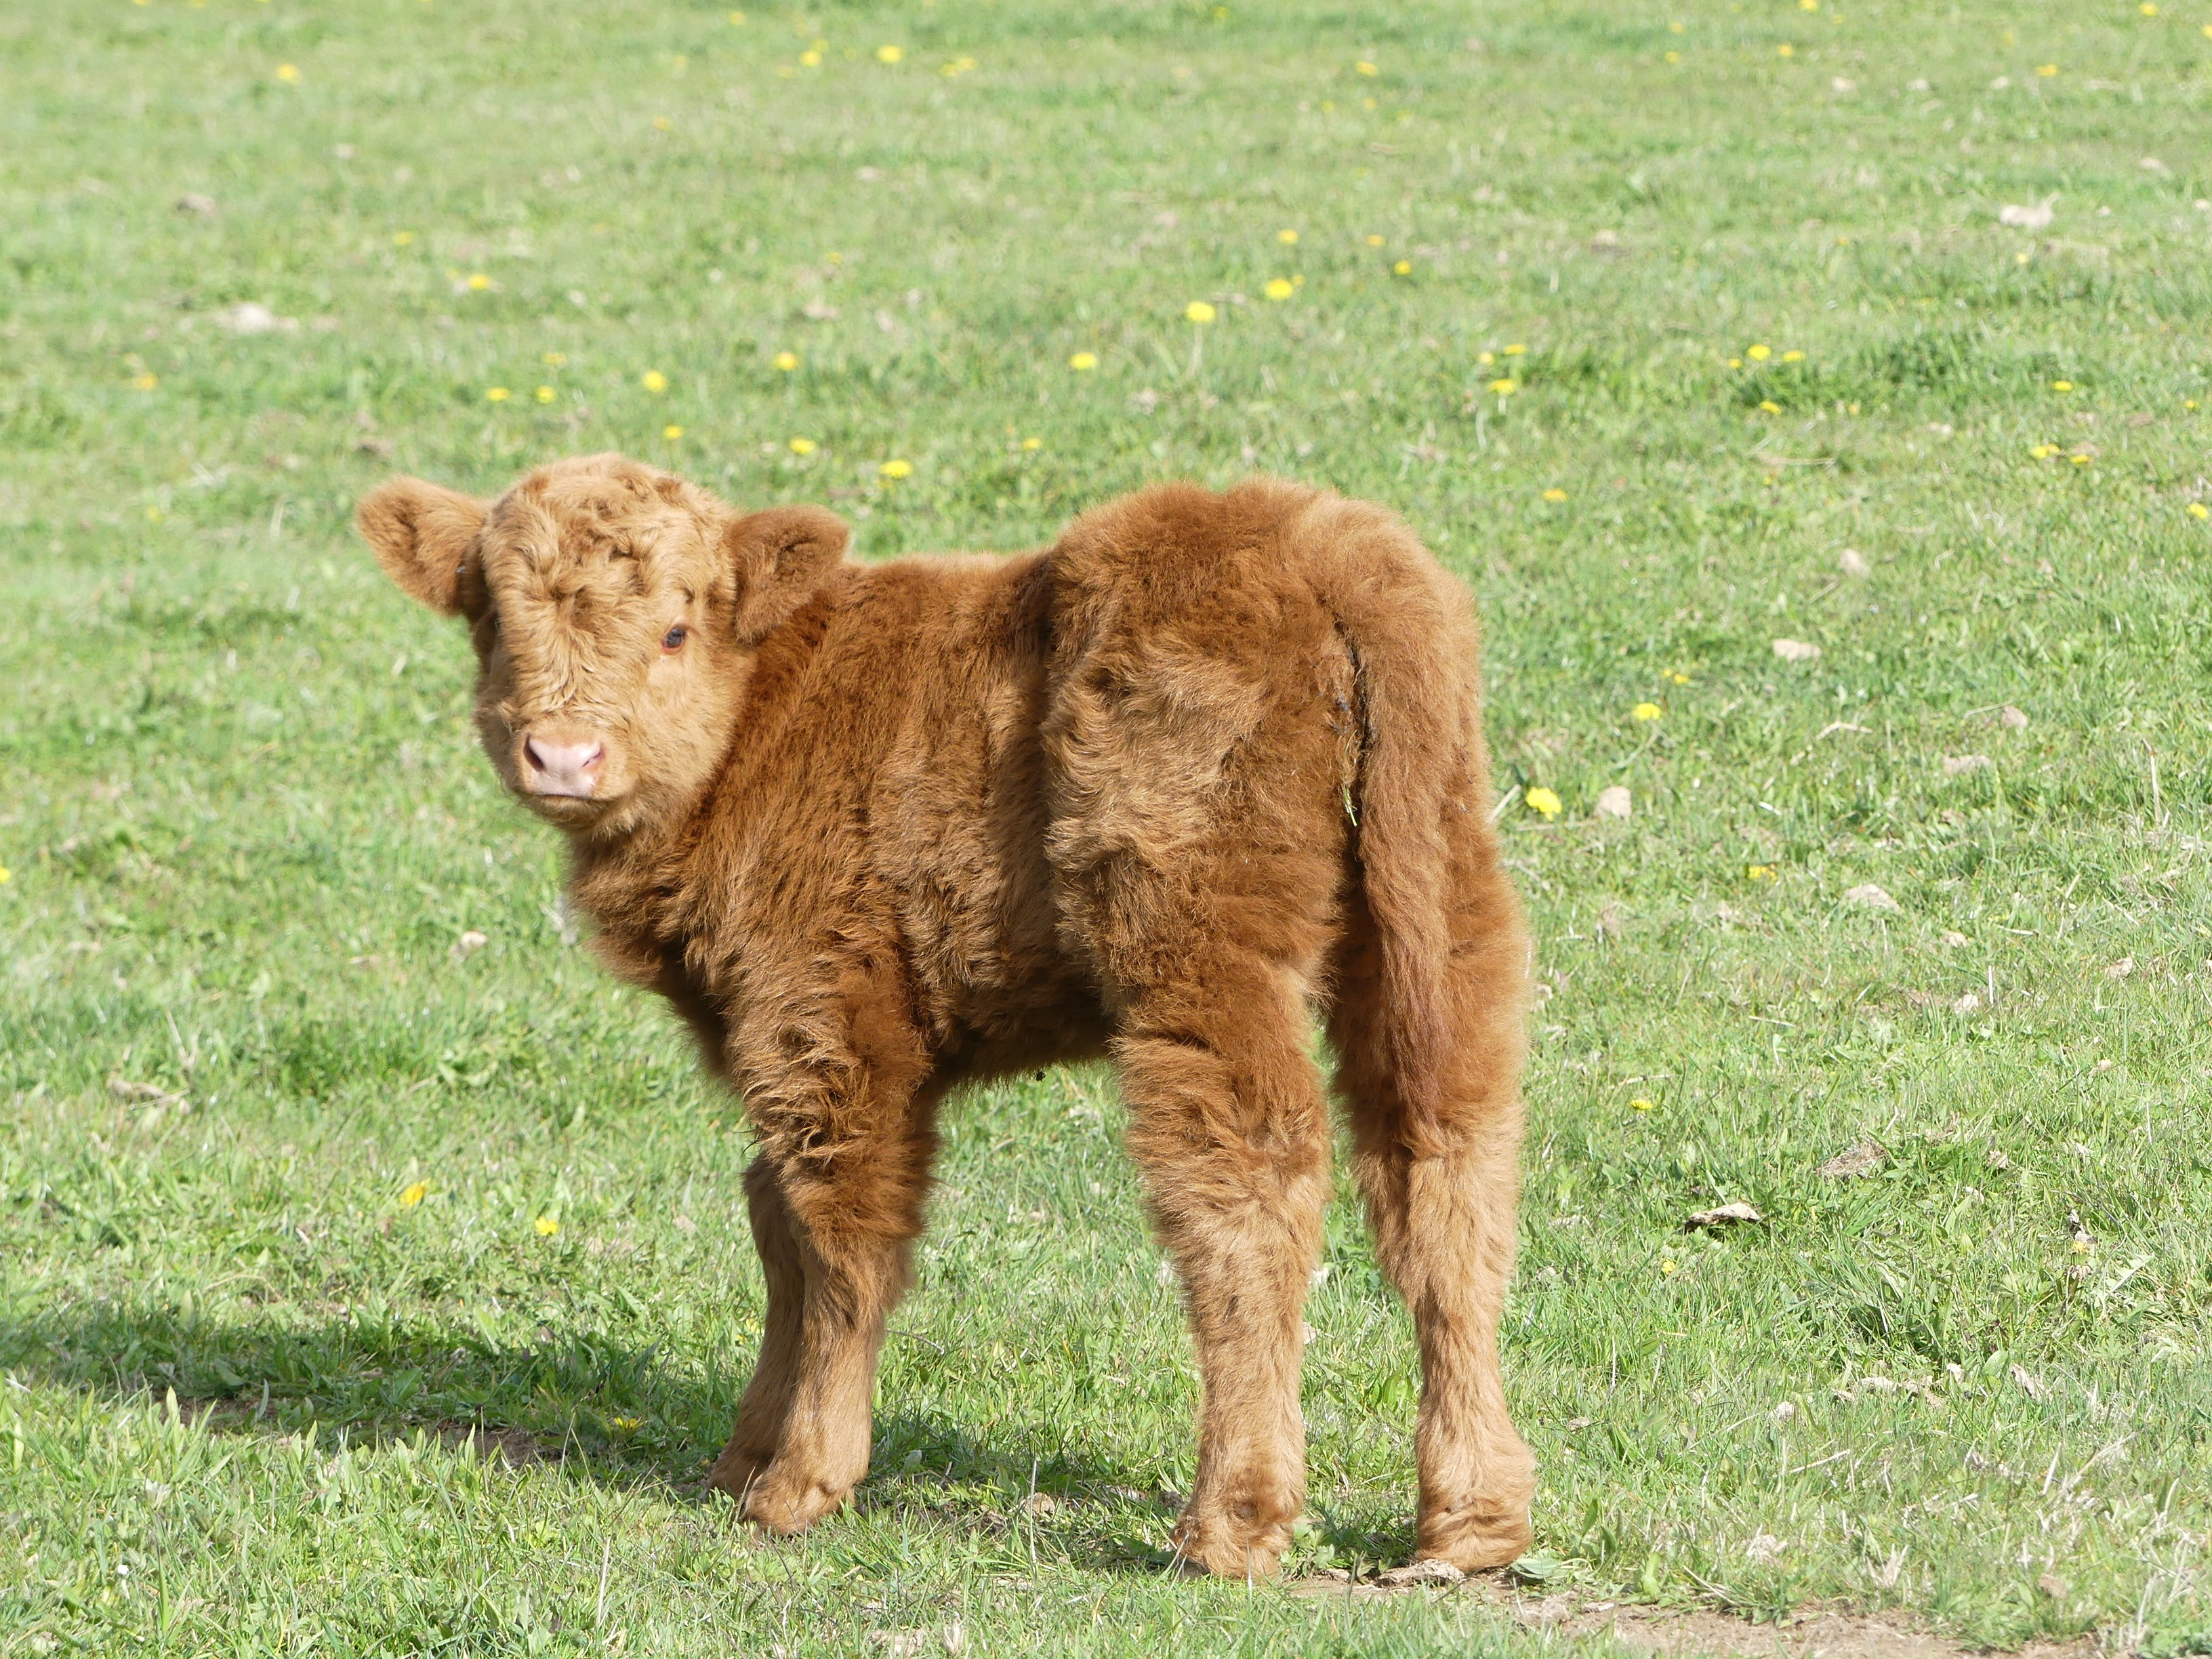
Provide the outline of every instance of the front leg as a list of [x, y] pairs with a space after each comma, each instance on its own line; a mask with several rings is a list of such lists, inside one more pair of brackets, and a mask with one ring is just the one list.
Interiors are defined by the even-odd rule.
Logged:
[[918, 1036], [829, 1067], [817, 1050], [805, 1069], [766, 1076], [757, 1068], [737, 1069], [763, 1148], [745, 1180], [754, 1234], [769, 1283], [769, 1307], [758, 1365], [709, 1484], [735, 1497], [746, 1517], [778, 1534], [797, 1533], [840, 1505], [867, 1472], [873, 1387], [888, 1316], [907, 1286], [912, 1241], [918, 1236], [934, 1146], [934, 1091], [927, 1087]]
[[804, 1264], [795, 1230], [771, 1162], [760, 1157], [747, 1168], [744, 1181], [751, 1231], [766, 1281], [767, 1304], [761, 1346], [754, 1375], [740, 1401], [735, 1426], [708, 1476], [708, 1487], [728, 1493], [743, 1510], [759, 1474], [772, 1462], [781, 1443], [799, 1365], [805, 1283]]

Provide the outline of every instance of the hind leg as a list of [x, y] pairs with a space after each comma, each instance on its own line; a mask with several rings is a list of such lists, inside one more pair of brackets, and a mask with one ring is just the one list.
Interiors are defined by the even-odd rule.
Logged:
[[1329, 1027], [1338, 1060], [1337, 1081], [1354, 1127], [1356, 1173], [1370, 1215], [1382, 1267], [1408, 1304], [1415, 1325], [1425, 1381], [1414, 1440], [1419, 1488], [1417, 1559], [1440, 1559], [1466, 1571], [1509, 1564], [1529, 1547], [1534, 1460], [1511, 1423], [1502, 1385], [1497, 1333], [1515, 1255], [1522, 1109], [1517, 1085], [1522, 1053], [1523, 937], [1509, 897], [1474, 908], [1471, 933], [1453, 958], [1450, 985], [1456, 1039], [1439, 1077], [1410, 1087], [1392, 1052], [1372, 923], [1356, 906], [1341, 960]]
[[1320, 1245], [1328, 1152], [1327, 1112], [1316, 1072], [1305, 1052], [1306, 1010], [1292, 975], [1263, 961], [1200, 951], [1185, 961], [1188, 975], [1132, 996], [1113, 1046], [1130, 1113], [1129, 1146], [1145, 1176], [1158, 1234], [1181, 1273], [1203, 1382], [1197, 1474], [1173, 1539], [1181, 1558], [1225, 1577], [1272, 1576], [1304, 1501], [1304, 1425], [1299, 1405], [1303, 1305]]

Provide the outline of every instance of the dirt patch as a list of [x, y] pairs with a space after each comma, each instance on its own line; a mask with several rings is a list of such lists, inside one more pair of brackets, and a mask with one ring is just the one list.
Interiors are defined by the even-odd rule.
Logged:
[[[1925, 1627], [1901, 1613], [1869, 1614], [1808, 1609], [1781, 1623], [1754, 1623], [1711, 1610], [1683, 1611], [1586, 1601], [1560, 1594], [1540, 1597], [1482, 1578], [1449, 1588], [1415, 1582], [1396, 1585], [1322, 1577], [1289, 1582], [1285, 1588], [1291, 1595], [1366, 1601], [1421, 1594], [1478, 1598], [1527, 1626], [1576, 1637], [1609, 1636], [1632, 1651], [1673, 1659], [1960, 1659], [1984, 1650]], [[2037, 1639], [2017, 1649], [2017, 1659], [2088, 1659], [2100, 1650], [2093, 1635], [2063, 1640]]]

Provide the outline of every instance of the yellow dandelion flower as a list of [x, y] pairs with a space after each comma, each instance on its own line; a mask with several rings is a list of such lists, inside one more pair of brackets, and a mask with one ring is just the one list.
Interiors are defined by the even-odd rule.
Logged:
[[2204, 520], [2212, 517], [2212, 510], [2202, 502], [2190, 502], [2186, 509], [2191, 516], [2200, 520]]
[[1680, 64], [1682, 60], [1682, 55], [1680, 52], [1676, 50], [1668, 50], [1664, 55], [1665, 61], [1669, 64]]
[[1277, 239], [1279, 243], [1285, 246], [1295, 246], [1300, 239], [1297, 229], [1286, 228], [1277, 232]]
[[1636, 705], [1632, 711], [1632, 717], [1638, 721], [1654, 721], [1662, 718], [1662, 711], [1660, 706], [1649, 702], [1643, 702]]
[[1492, 393], [1503, 397], [1513, 395], [1518, 389], [1517, 381], [1509, 377], [1503, 377], [1489, 381], [1487, 388]]
[[1778, 46], [1778, 55], [1785, 58], [1792, 58], [1795, 54], [1795, 46], [1786, 42]]
[[1798, 349], [1785, 350], [1779, 360], [1785, 363], [1792, 363], [1804, 361], [1806, 355], [1804, 351]]
[[1413, 269], [1412, 263], [1408, 260], [1401, 259], [1394, 264], [1393, 270], [1395, 275], [1403, 276], [1410, 274]]
[[551, 1237], [560, 1230], [560, 1221], [551, 1214], [542, 1214], [537, 1218], [534, 1225], [536, 1232], [542, 1237]]
[[2212, 38], [2212, 23], [2209, 23], [2203, 26], [2201, 31], [2206, 37]]
[[1656, 1103], [1649, 1098], [1638, 1097], [1630, 1102], [1631, 1109], [1638, 1112], [1647, 1113], [1656, 1109]]
[[2075, 389], [2075, 384], [2069, 380], [2060, 379], [2052, 381], [2051, 386], [2054, 391], [2061, 392], [2069, 392]]
[[2071, 1243], [2071, 1249], [2074, 1254], [2087, 1255], [2091, 1251], [2091, 1241], [2086, 1237], [2075, 1237]]
[[894, 481], [906, 478], [912, 475], [914, 468], [911, 463], [902, 459], [894, 459], [881, 463], [878, 468], [879, 475], [885, 479]]
[[1780, 405], [1771, 400], [1762, 400], [1757, 407], [1763, 412], [1778, 415], [1782, 412]]
[[1214, 321], [1217, 315], [1216, 308], [1210, 303], [1201, 301], [1194, 301], [1186, 307], [1184, 314], [1189, 321], [1195, 325], [1206, 325]]
[[662, 116], [653, 118], [651, 124], [654, 130], [661, 131], [667, 131], [672, 129], [673, 122], [670, 118]]
[[2024, 266], [2031, 262], [2031, 254], [2026, 249], [2014, 252], [2014, 264]]
[[685, 429], [681, 424], [669, 423], [663, 428], [662, 435], [665, 441], [673, 441], [679, 440], [684, 436]]
[[1747, 878], [1754, 882], [1777, 879], [1777, 872], [1774, 866], [1763, 864], [1752, 864], [1747, 867]]
[[1799, 0], [1800, 9], [1808, 12], [1817, 12], [1820, 9], [1820, 0]]
[[2059, 72], [2058, 66], [2055, 64], [2047, 64], [2038, 66], [2035, 72], [2039, 77], [2049, 78], [2056, 76]]
[[773, 367], [779, 371], [788, 373], [795, 371], [799, 365], [800, 360], [797, 355], [786, 349], [777, 354], [772, 361]]
[[1691, 678], [1687, 673], [1676, 671], [1669, 673], [1667, 678], [1670, 683], [1678, 685], [1684, 685], [1690, 683]]
[[618, 1416], [610, 1419], [610, 1426], [625, 1431], [635, 1430], [641, 1425], [641, 1419], [629, 1416]]
[[744, 27], [747, 21], [747, 15], [740, 10], [732, 10], [727, 15], [727, 21], [731, 27]]
[[656, 395], [665, 392], [669, 383], [666, 376], [661, 371], [653, 370], [645, 373], [641, 377], [641, 383], [645, 389]]
[[799, 61], [802, 65], [811, 68], [818, 66], [823, 59], [819, 51], [810, 49], [799, 54]]
[[149, 523], [159, 522], [164, 515], [161, 507], [155, 504], [149, 504], [144, 509], [144, 517]]
[[2075, 453], [2069, 457], [2071, 463], [2076, 465], [2086, 465], [2091, 463], [2092, 457], [2085, 453]]
[[2139, 7], [2139, 13], [2145, 17], [2156, 17], [2159, 14], [2159, 7], [2150, 0], [2144, 0]]
[[1669, 33], [1679, 35], [1685, 33], [1686, 26], [1680, 22], [1677, 21], [1668, 24]]
[[1755, 343], [1746, 349], [1745, 356], [1754, 362], [1763, 362], [1771, 356], [1771, 347], [1763, 343]]
[[[2185, 410], [2195, 411], [2200, 407], [2197, 400], [2194, 398], [2184, 399], [2183, 406]], [[2212, 33], [2212, 26], [2207, 26], [2209, 33]]]
[[278, 65], [276, 72], [276, 78], [287, 83], [297, 83], [301, 78], [301, 72], [296, 65], [288, 63]]
[[12, 872], [3, 865], [0, 865], [0, 884], [4, 884], [12, 879]]
[[1366, 245], [1375, 247], [1379, 247], [1384, 246], [1385, 239], [1381, 234], [1370, 234], [1365, 237]]
[[155, 389], [159, 383], [158, 376], [151, 372], [143, 372], [132, 378], [130, 383], [134, 388], [143, 391], [150, 391]]
[[1487, 366], [1493, 364], [1495, 361], [1495, 354], [1486, 350], [1477, 354], [1476, 361], [1479, 365]]
[[1068, 368], [1078, 372], [1086, 372], [1095, 370], [1098, 364], [1098, 359], [1094, 353], [1088, 351], [1077, 351], [1068, 360]]
[[1740, 357], [1732, 357], [1728, 360], [1728, 367], [1731, 369], [1738, 369], [1742, 367], [1743, 360]]
[[542, 404], [549, 404], [555, 400], [557, 394], [552, 386], [546, 385], [539, 385], [535, 388], [534, 394], [536, 400]]
[[2033, 458], [2039, 459], [2046, 459], [2058, 453], [2057, 446], [2046, 443], [2034, 446], [2029, 453]]
[[420, 1204], [427, 1194], [428, 1190], [426, 1182], [417, 1181], [406, 1187], [399, 1195], [398, 1201], [402, 1206], [411, 1208]]
[[469, 290], [475, 292], [487, 291], [492, 285], [492, 279], [485, 273], [478, 272], [471, 274], [466, 279], [466, 286]]
[[1678, 1271], [1677, 1264], [1672, 1259], [1665, 1259], [1660, 1263], [1660, 1270], [1663, 1276], [1671, 1276]]
[[410, 231], [401, 230], [394, 234], [393, 240], [395, 245], [400, 247], [410, 246], [416, 240], [416, 234]]
[[1042, 441], [1040, 437], [1032, 436], [1023, 439], [1019, 448], [1026, 452], [1040, 450], [1042, 447]]
[[495, 386], [487, 389], [484, 395], [487, 401], [496, 404], [507, 401], [513, 395], [507, 387]]
[[1379, 73], [1376, 64], [1370, 61], [1360, 60], [1354, 64], [1358, 73], [1365, 76], [1374, 76]]
[[816, 452], [817, 446], [813, 440], [804, 437], [793, 437], [788, 441], [788, 447], [791, 453], [797, 456], [805, 457]]
[[1295, 292], [1294, 285], [1286, 279], [1279, 277], [1271, 280], [1266, 284], [1263, 291], [1268, 300], [1277, 301], [1287, 301]]
[[1547, 787], [1539, 787], [1528, 790], [1525, 798], [1528, 806], [1548, 819], [1558, 817], [1562, 809], [1562, 802], [1557, 793]]
[[888, 65], [896, 64], [902, 60], [904, 54], [902, 47], [890, 43], [878, 46], [875, 55], [878, 62]]
[[1554, 487], [1547, 489], [1542, 492], [1542, 499], [1549, 502], [1559, 503], [1567, 501], [1569, 495], [1564, 489]]

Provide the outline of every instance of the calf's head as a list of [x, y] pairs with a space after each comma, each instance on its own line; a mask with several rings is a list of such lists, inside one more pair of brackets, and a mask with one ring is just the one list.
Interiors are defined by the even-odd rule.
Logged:
[[554, 823], [594, 838], [633, 833], [693, 799], [732, 743], [746, 684], [759, 644], [834, 575], [849, 537], [843, 523], [821, 508], [795, 505], [743, 516], [683, 479], [615, 455], [598, 455], [540, 466], [490, 502], [407, 477], [391, 480], [360, 502], [357, 526], [386, 572], [404, 591], [439, 613], [466, 619], [478, 660], [474, 718], [486, 752], [507, 787]]

